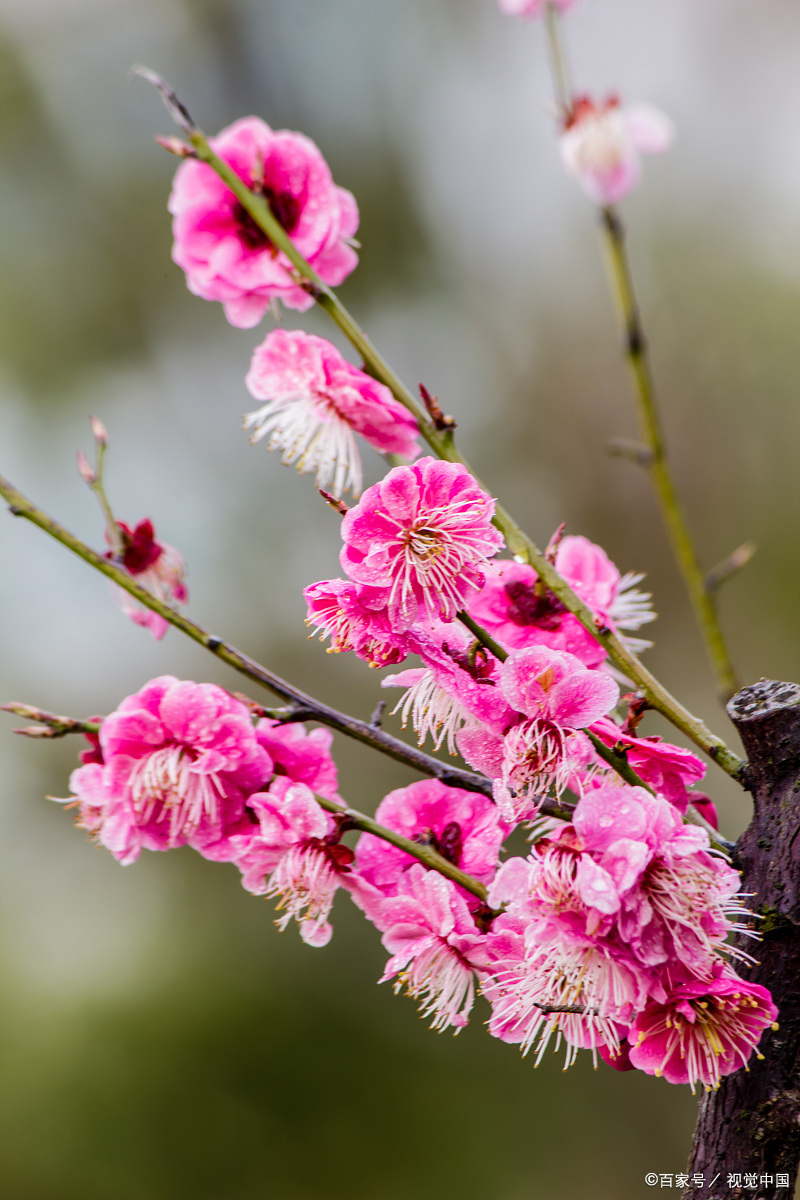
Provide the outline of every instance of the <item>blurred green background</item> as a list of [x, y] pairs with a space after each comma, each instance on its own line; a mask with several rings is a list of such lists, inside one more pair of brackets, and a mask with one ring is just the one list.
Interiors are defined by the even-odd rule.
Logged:
[[[305, 687], [364, 716], [379, 696], [377, 675], [306, 640], [299, 589], [337, 572], [337, 519], [303, 480], [241, 434], [248, 356], [265, 332], [229, 329], [219, 308], [191, 297], [171, 260], [166, 198], [174, 163], [151, 140], [170, 125], [154, 93], [125, 74], [138, 61], [165, 73], [209, 133], [249, 111], [313, 137], [362, 208], [362, 263], [342, 293], [409, 383], [424, 381], [459, 420], [462, 447], [540, 542], [560, 523], [601, 542], [623, 570], [646, 570], [660, 615], [647, 661], [692, 709], [730, 735], [642, 473], [604, 451], [611, 437], [637, 435], [591, 209], [557, 165], [540, 28], [505, 19], [485, 0], [0, 0], [0, 434], [2, 471], [98, 547], [102, 527], [74, 466], [76, 448], [89, 449], [88, 413], [101, 415], [111, 433], [109, 491], [122, 520], [148, 515], [189, 560], [192, 616]], [[0, 1192], [5, 1200], [608, 1200], [651, 1195], [643, 1174], [683, 1169], [696, 1104], [688, 1090], [583, 1062], [566, 1075], [552, 1056], [539, 1069], [487, 1035], [479, 1018], [458, 1038], [430, 1033], [409, 1001], [375, 985], [385, 959], [377, 937], [344, 898], [337, 903], [333, 943], [317, 952], [273, 928], [271, 908], [244, 893], [232, 868], [209, 865], [187, 851], [148, 856], [124, 871], [44, 795], [65, 796], [78, 745], [14, 740], [6, 719], [2, 738], [2, 902]], [[742, 678], [799, 678], [798, 581], [800, 387], [800, 11], [795, 0], [586, 0], [569, 19], [570, 54], [580, 86], [656, 102], [676, 119], [680, 139], [667, 159], [647, 162], [644, 187], [626, 204], [632, 250], [679, 487], [709, 567], [747, 538], [759, 543], [757, 559], [725, 590], [721, 613]], [[107, 711], [151, 676], [166, 672], [238, 687], [238, 680], [172, 631], [161, 645], [116, 613], [104, 582], [31, 527], [0, 518], [0, 694], [79, 715]], [[343, 794], [367, 810], [412, 775], [352, 745], [337, 744]], [[747, 822], [747, 799], [718, 772], [708, 780], [731, 833]], [[285, 320], [333, 336], [317, 315]]]

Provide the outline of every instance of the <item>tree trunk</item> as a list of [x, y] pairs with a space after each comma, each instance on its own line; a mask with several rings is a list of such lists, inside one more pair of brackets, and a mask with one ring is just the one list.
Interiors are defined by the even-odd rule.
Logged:
[[753, 796], [755, 812], [752, 823], [737, 843], [738, 865], [743, 874], [742, 892], [753, 893], [747, 905], [763, 916], [758, 925], [763, 938], [762, 943], [739, 943], [758, 957], [758, 964], [741, 972], [743, 976], [770, 989], [779, 1011], [777, 1031], [766, 1030], [748, 1071], [741, 1070], [724, 1078], [718, 1090], [703, 1095], [687, 1171], [690, 1181], [683, 1200], [788, 1200], [793, 1197], [800, 1155], [800, 838], [800, 686], [763, 680], [738, 692], [728, 704], [728, 713], [739, 731], [749, 760], [746, 784]]

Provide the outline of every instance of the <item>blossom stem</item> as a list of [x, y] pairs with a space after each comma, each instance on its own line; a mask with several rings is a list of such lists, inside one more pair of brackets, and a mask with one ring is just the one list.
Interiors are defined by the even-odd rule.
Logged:
[[[601, 208], [601, 223], [613, 289], [624, 327], [625, 349], [639, 410], [640, 424], [645, 442], [641, 462], [648, 469], [672, 549], [689, 594], [723, 702], [727, 702], [739, 686], [720, 626], [714, 593], [699, 562], [677, 494], [667, 456], [655, 394], [647, 347], [627, 252], [624, 226], [618, 213], [612, 205]], [[546, 1], [546, 37], [555, 94], [563, 115], [569, 114], [571, 92], [558, 14], [551, 0]]]
[[357, 811], [339, 804], [315, 793], [315, 799], [325, 810], [345, 817], [350, 826], [378, 837], [412, 856], [425, 865], [450, 879], [476, 896], [485, 901], [487, 895], [485, 886], [450, 862], [431, 847], [413, 841], [380, 824], [370, 817]]
[[366, 744], [409, 766], [450, 786], [492, 795], [492, 782], [482, 775], [450, 766], [376, 727], [341, 712], [304, 693], [218, 637], [212, 635], [145, 589], [123, 569], [95, 551], [34, 505], [0, 475], [0, 494], [7, 502], [12, 514], [27, 519], [130, 594], [143, 605], [159, 615], [241, 674], [290, 702], [294, 715], [300, 719], [312, 719]]
[[46, 737], [55, 738], [74, 733], [97, 733], [100, 728], [100, 721], [85, 720], [54, 714], [37, 707], [17, 702], [0, 705], [0, 711], [8, 712], [28, 720], [36, 721], [35, 725], [12, 731], [30, 737]]
[[550, 0], [546, 0], [545, 13], [546, 43], [556, 98], [563, 118], [569, 113], [571, 106], [571, 92], [564, 45], [559, 35], [559, 14], [556, 5]]
[[626, 247], [624, 226], [617, 211], [611, 206], [601, 209], [601, 226], [610, 266], [610, 273], [625, 332], [625, 348], [638, 404], [641, 429], [648, 451], [645, 465], [650, 475], [674, 554], [687, 587], [715, 674], [723, 701], [729, 700], [739, 686], [719, 623], [714, 590], [708, 586], [705, 574], [699, 562], [677, 494], [667, 456], [648, 357], [647, 342], [643, 330]]
[[107, 444], [105, 438], [96, 438], [96, 456], [95, 479], [89, 486], [96, 496], [105, 519], [110, 547], [114, 556], [121, 556], [125, 548], [123, 536], [106, 494], [104, 483], [104, 467]]
[[460, 610], [456, 615], [459, 621], [474, 635], [478, 642], [488, 650], [498, 661], [503, 662], [508, 658], [508, 653], [491, 636], [485, 629], [476, 622], [465, 610]]
[[[439, 430], [410, 391], [392, 370], [333, 291], [325, 285], [310, 265], [299, 253], [263, 197], [250, 190], [233, 170], [213, 152], [202, 132], [193, 124], [186, 126], [186, 110], [179, 106], [180, 126], [188, 134], [195, 156], [211, 167], [233, 192], [245, 209], [276, 247], [284, 253], [297, 271], [297, 279], [332, 318], [361, 356], [366, 367], [417, 419], [421, 434], [435, 454], [444, 460], [463, 464], [480, 485], [480, 479], [456, 448], [452, 429]], [[685, 709], [622, 642], [610, 628], [598, 624], [591, 610], [570, 587], [501, 504], [496, 504], [494, 523], [503, 534], [510, 552], [533, 567], [544, 584], [604, 648], [612, 661], [639, 689], [650, 707], [660, 712], [732, 777], [742, 781], [746, 765], [698, 718]], [[144, 77], [158, 86], [173, 117], [178, 102], [169, 88], [150, 72], [142, 72]]]

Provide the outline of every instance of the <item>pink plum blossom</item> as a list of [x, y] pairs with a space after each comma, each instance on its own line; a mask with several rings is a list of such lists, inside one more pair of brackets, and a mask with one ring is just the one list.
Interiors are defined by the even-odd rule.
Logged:
[[410, 717], [421, 746], [429, 733], [437, 750], [445, 740], [450, 754], [456, 754], [456, 738], [463, 725], [479, 726], [501, 734], [516, 718], [498, 685], [500, 662], [482, 647], [477, 645], [473, 636], [458, 622], [439, 622], [430, 627], [417, 626], [408, 632], [408, 648], [421, 657], [424, 665], [382, 679], [382, 687], [403, 687], [407, 690], [392, 712], [400, 711], [404, 729]]
[[419, 453], [417, 420], [396, 400], [388, 388], [345, 360], [330, 341], [300, 331], [273, 330], [255, 351], [245, 383], [253, 398], [268, 402], [245, 418], [245, 429], [250, 429], [252, 443], [269, 436], [268, 448], [281, 450], [284, 464], [296, 463], [301, 473], [316, 472], [316, 482], [319, 488], [330, 488], [337, 497], [349, 488], [356, 496], [361, 492], [362, 470], [355, 434], [359, 434], [378, 451], [413, 458]]
[[689, 1083], [694, 1093], [697, 1082], [709, 1090], [719, 1087], [721, 1077], [745, 1066], [767, 1028], [776, 1029], [777, 1010], [766, 988], [743, 980], [724, 964], [717, 961], [708, 975], [698, 978], [685, 972], [676, 972], [668, 997], [663, 1003], [652, 1001], [638, 1014], [629, 1032], [630, 1060], [634, 1067], [677, 1084]]
[[591, 758], [591, 747], [584, 735], [577, 733], [612, 708], [618, 700], [619, 687], [611, 677], [600, 671], [589, 670], [573, 655], [537, 646], [511, 653], [500, 669], [500, 688], [508, 704], [520, 715], [502, 738], [485, 730], [465, 727], [458, 736], [458, 746], [469, 762], [495, 779], [495, 797], [506, 820], [519, 820], [531, 815], [534, 790], [553, 788], [557, 794], [565, 788], [574, 772], [585, 766]]
[[643, 975], [622, 951], [603, 946], [563, 925], [558, 928], [525, 923], [505, 914], [496, 920], [486, 940], [492, 964], [481, 988], [492, 1007], [489, 1032], [504, 1041], [520, 1045], [525, 1055], [536, 1044], [535, 1066], [539, 1063], [553, 1036], [566, 1043], [565, 1069], [574, 1063], [579, 1048], [589, 1048], [594, 1055], [604, 1047], [616, 1055], [622, 1037], [647, 993]]
[[531, 566], [511, 560], [496, 560], [487, 566], [485, 583], [478, 595], [469, 602], [469, 615], [508, 650], [522, 649], [532, 645], [541, 645], [573, 654], [588, 667], [598, 667], [606, 658], [605, 652], [597, 641], [549, 590], [538, 588], [538, 575]]
[[264, 719], [259, 722], [256, 729], [256, 738], [259, 744], [269, 755], [276, 775], [285, 777], [291, 782], [303, 784], [326, 799], [342, 802], [337, 790], [337, 767], [330, 751], [334, 735], [330, 729], [319, 727], [309, 732], [301, 722], [281, 722]]
[[[546, 8], [547, 0], [498, 0], [498, 6], [501, 12], [507, 15], [528, 17], [535, 18], [543, 15]], [[562, 12], [566, 12], [575, 4], [577, 0], [550, 0], [554, 8]]]
[[118, 709], [103, 720], [98, 736], [103, 762], [93, 761], [75, 770], [70, 785], [79, 803], [80, 820], [124, 865], [135, 861], [141, 849], [164, 850], [188, 843], [201, 850], [216, 842], [242, 819], [247, 797], [270, 779], [273, 768], [271, 756], [258, 742], [247, 707], [219, 687], [163, 676], [148, 683], [141, 691], [123, 700]]
[[384, 901], [376, 922], [384, 932], [383, 945], [391, 955], [380, 983], [397, 976], [395, 991], [404, 985], [409, 995], [421, 1001], [421, 1016], [433, 1016], [432, 1028], [443, 1030], [451, 1026], [457, 1031], [467, 1024], [474, 1000], [474, 972], [486, 966], [485, 940], [475, 924], [466, 903], [453, 883], [442, 876], [415, 863], [401, 878], [402, 893]]
[[[640, 573], [621, 573], [602, 548], [582, 536], [567, 535], [559, 542], [555, 558], [556, 569], [601, 622], [616, 632], [630, 629], [635, 630], [655, 619], [656, 615], [652, 610], [650, 594], [639, 591], [636, 586], [645, 577]], [[651, 642], [622, 635], [622, 639], [636, 654], [650, 647]]]
[[381, 482], [367, 489], [359, 503], [344, 516], [341, 528], [344, 544], [340, 560], [345, 573], [358, 584], [385, 589], [388, 617], [401, 628], [407, 628], [417, 620], [450, 620], [483, 583], [485, 562], [502, 547], [502, 535], [493, 527], [494, 501], [480, 488], [463, 466], [427, 457], [412, 465], [392, 469]]
[[640, 158], [641, 154], [661, 154], [669, 149], [674, 139], [674, 127], [669, 119], [655, 107], [641, 104], [623, 108], [615, 95], [598, 103], [587, 97], [580, 97], [575, 100], [560, 141], [562, 163], [567, 173], [576, 179], [590, 200], [601, 206], [615, 205], [637, 186], [641, 173]]
[[362, 588], [346, 580], [334, 579], [315, 583], [304, 589], [303, 595], [307, 603], [307, 624], [320, 630], [320, 640], [330, 637], [329, 653], [352, 651], [374, 668], [402, 662], [408, 655], [408, 634], [396, 631], [385, 610], [385, 593], [378, 589]]
[[[313, 304], [312, 296], [297, 282], [288, 259], [273, 244], [211, 167], [201, 162], [186, 159], [177, 170], [168, 207], [173, 216], [173, 259], [186, 273], [189, 290], [205, 299], [222, 302], [227, 320], [240, 329], [256, 326], [273, 300], [281, 300], [286, 306], [303, 312]], [[334, 185], [328, 166], [314, 143], [300, 133], [273, 130], [257, 117], [244, 117], [210, 140], [211, 147], [248, 186], [260, 194], [295, 246], [326, 284], [338, 285], [357, 265], [357, 256], [350, 243], [358, 225], [358, 211], [352, 194]]]
[[324, 946], [331, 938], [332, 928], [328, 919], [335, 893], [353, 862], [354, 852], [339, 842], [338, 827], [333, 817], [322, 809], [307, 785], [279, 777], [268, 791], [250, 795], [248, 806], [258, 823], [257, 829], [233, 839], [237, 846], [235, 861], [241, 872], [243, 886], [254, 894], [278, 898], [281, 915], [275, 923], [283, 931], [292, 918], [297, 921], [303, 941], [315, 947]]
[[[119, 560], [120, 564], [137, 582], [159, 600], [172, 607], [188, 602], [188, 592], [184, 582], [185, 565], [182, 556], [171, 546], [156, 539], [152, 522], [146, 517], [132, 529], [123, 522], [116, 523], [122, 539], [123, 547]], [[124, 589], [112, 583], [112, 595], [123, 613], [137, 624], [148, 629], [157, 640], [163, 638], [170, 624], [161, 616], [142, 605]], [[115, 557], [110, 550], [105, 557]]]
[[[413, 841], [432, 847], [448, 861], [482, 883], [490, 882], [496, 870], [501, 845], [509, 829], [501, 821], [496, 807], [489, 798], [477, 793], [449, 787], [435, 779], [426, 779], [389, 793], [378, 806], [375, 817], [379, 823]], [[366, 833], [360, 837], [356, 849], [356, 866], [361, 877], [387, 896], [395, 894], [403, 875], [415, 861], [410, 855], [382, 839]], [[469, 895], [468, 904], [476, 899]]]
[[705, 776], [705, 766], [699, 758], [686, 749], [671, 745], [657, 736], [639, 737], [626, 733], [611, 719], [603, 718], [592, 725], [591, 729], [608, 747], [618, 747], [641, 779], [684, 814], [694, 797], [687, 789]]

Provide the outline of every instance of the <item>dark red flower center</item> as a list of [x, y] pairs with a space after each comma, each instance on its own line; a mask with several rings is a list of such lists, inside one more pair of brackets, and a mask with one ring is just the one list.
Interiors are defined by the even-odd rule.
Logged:
[[[269, 186], [261, 186], [260, 193], [266, 200], [273, 215], [285, 231], [290, 234], [294, 231], [299, 221], [301, 204], [298, 198], [287, 192], [277, 192]], [[233, 210], [233, 218], [237, 225], [237, 231], [241, 242], [251, 250], [265, 249], [272, 246], [271, 240], [241, 203], [237, 202]]]
[[514, 624], [521, 626], [536, 625], [545, 630], [556, 630], [559, 626], [561, 617], [567, 610], [553, 593], [545, 591], [540, 596], [535, 587], [518, 580], [507, 583], [504, 588], [508, 601], [508, 619]]

